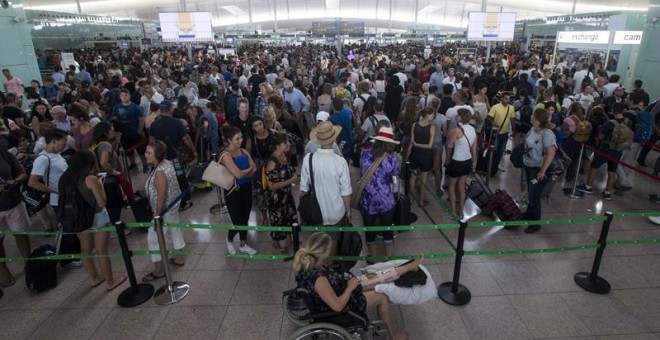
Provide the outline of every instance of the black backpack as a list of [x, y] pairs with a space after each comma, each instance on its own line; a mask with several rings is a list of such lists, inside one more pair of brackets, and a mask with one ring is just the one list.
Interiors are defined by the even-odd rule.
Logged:
[[25, 278], [28, 289], [35, 291], [38, 293], [51, 289], [57, 286], [57, 271], [56, 266], [59, 260], [33, 260], [32, 258], [47, 256], [56, 255], [56, 248], [49, 244], [43, 244], [32, 252], [25, 268]]
[[59, 196], [57, 210], [57, 218], [64, 232], [71, 233], [76, 233], [81, 232], [93, 226], [95, 211], [95, 206], [90, 205], [84, 198], [77, 187], [62, 192]]
[[[344, 232], [341, 232], [338, 239], [337, 254], [339, 256], [360, 256], [363, 246], [361, 237], [359, 233], [355, 231], [348, 231]], [[348, 271], [355, 266], [357, 260], [346, 260], [342, 261], [335, 261], [336, 264], [342, 267], [344, 271]]]

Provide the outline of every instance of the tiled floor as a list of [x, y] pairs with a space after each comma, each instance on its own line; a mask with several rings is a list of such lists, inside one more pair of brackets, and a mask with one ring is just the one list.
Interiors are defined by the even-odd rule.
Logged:
[[[583, 291], [573, 281], [574, 273], [591, 270], [594, 250], [541, 254], [469, 256], [464, 259], [460, 281], [471, 290], [473, 298], [469, 304], [459, 307], [450, 306], [438, 299], [423, 305], [393, 306], [397, 329], [406, 329], [412, 339], [660, 339], [660, 246], [656, 244], [612, 245], [606, 249], [600, 275], [611, 283], [613, 291], [606, 295], [597, 295]], [[281, 292], [291, 285], [293, 274], [289, 263], [266, 261], [231, 259], [224, 257], [226, 232], [201, 230], [185, 230], [186, 250], [199, 254], [188, 258], [185, 267], [173, 268], [174, 278], [191, 284], [190, 294], [181, 302], [169, 307], [158, 306], [152, 300], [139, 307], [127, 309], [117, 306], [117, 296], [128, 284], [108, 293], [102, 287], [91, 289], [89, 279], [82, 269], [60, 271], [58, 288], [36, 295], [25, 288], [21, 262], [8, 264], [19, 282], [12, 287], [3, 288], [5, 295], [0, 301], [0, 339], [286, 339], [297, 327], [284, 317], [281, 305]], [[531, 235], [499, 228], [472, 228], [467, 231], [466, 250], [508, 250], [546, 248], [596, 243], [602, 223], [593, 223], [545, 226], [538, 234]], [[637, 176], [634, 190], [607, 202], [594, 195], [581, 200], [572, 200], [560, 194], [564, 183], [558, 183], [549, 202], [544, 202], [543, 218], [569, 218], [601, 215], [606, 211], [655, 211], [659, 206], [647, 200], [648, 194], [659, 192], [659, 184]], [[442, 253], [452, 251], [446, 241], [435, 231], [412, 231], [399, 234], [395, 246], [396, 254]], [[660, 238], [660, 228], [641, 218], [624, 219], [616, 218], [612, 226], [610, 239]], [[216, 202], [214, 193], [194, 193], [194, 207], [182, 214], [182, 220], [197, 223], [229, 223], [228, 215], [211, 215], [208, 208]], [[451, 280], [454, 259], [427, 259], [426, 265], [437, 284]], [[506, 189], [517, 195], [518, 170], [511, 168], [494, 178], [490, 187]], [[134, 257], [133, 262], [139, 278], [152, 268], [149, 257]], [[428, 209], [436, 223], [450, 222], [438, 203], [432, 203]], [[131, 250], [146, 249], [146, 235], [133, 234], [128, 237]], [[268, 234], [259, 234], [254, 246], [262, 253], [271, 253]], [[9, 256], [19, 256], [10, 236], [5, 243]], [[124, 273], [123, 263], [117, 259], [112, 266], [117, 273]], [[431, 223], [419, 208], [414, 208], [420, 217], [419, 224]], [[33, 247], [51, 240], [45, 238], [33, 238]], [[449, 229], [446, 236], [455, 243], [457, 232]], [[111, 252], [118, 253], [117, 240], [111, 240]], [[137, 185], [145, 179], [137, 174], [134, 179]], [[358, 226], [361, 222], [358, 213], [353, 222]], [[164, 284], [164, 279], [153, 284], [157, 288]], [[477, 216], [475, 220], [488, 221], [487, 217]], [[130, 219], [130, 209], [123, 214]]]

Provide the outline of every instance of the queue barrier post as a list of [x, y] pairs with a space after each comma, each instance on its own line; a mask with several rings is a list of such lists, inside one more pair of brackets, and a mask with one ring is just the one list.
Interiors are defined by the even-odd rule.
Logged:
[[293, 252], [294, 256], [300, 248], [300, 236], [301, 228], [299, 224], [297, 223], [293, 223], [292, 226], [292, 230], [293, 248]]
[[598, 275], [604, 251], [606, 247], [609, 230], [612, 222], [613, 216], [612, 212], [607, 211], [605, 214], [606, 219], [603, 223], [598, 241], [599, 245], [597, 249], [592, 268], [591, 273], [587, 272], [580, 272], [574, 275], [574, 282], [582, 288], [590, 292], [598, 294], [606, 294], [610, 292], [611, 286], [606, 280]]
[[411, 192], [412, 188], [410, 186], [410, 180], [412, 175], [411, 170], [411, 164], [408, 160], [404, 165], [404, 174], [403, 178], [404, 184], [405, 196], [409, 198], [411, 197]]
[[125, 233], [125, 223], [120, 221], [115, 224], [122, 255], [130, 285], [130, 287], [126, 289], [118, 296], [117, 301], [118, 305], [125, 307], [133, 307], [142, 304], [150, 299], [154, 293], [154, 288], [151, 284], [143, 283], [138, 284], [131, 259], [133, 255], [131, 251], [129, 250]]
[[165, 272], [166, 284], [157, 290], [154, 296], [155, 303], [161, 305], [166, 305], [173, 304], [183, 299], [188, 294], [190, 286], [187, 283], [179, 281], [173, 281], [170, 270], [165, 240], [163, 232], [163, 220], [161, 216], [156, 216], [154, 219], [155, 227], [155, 231], [157, 235], [163, 267]]
[[453, 277], [452, 281], [443, 283], [438, 286], [438, 296], [446, 303], [457, 306], [465, 305], [471, 301], [471, 293], [469, 289], [463, 285], [459, 283], [462, 259], [464, 255], [464, 244], [467, 225], [467, 221], [463, 219], [460, 223], [455, 260]]
[[575, 172], [574, 177], [572, 188], [570, 187], [565, 188], [562, 190], [563, 194], [573, 199], [581, 199], [586, 195], [582, 192], [576, 189], [578, 181], [579, 176], [580, 168], [582, 164], [582, 160], [584, 151], [584, 143], [581, 143], [580, 154], [579, 152], [578, 161]]

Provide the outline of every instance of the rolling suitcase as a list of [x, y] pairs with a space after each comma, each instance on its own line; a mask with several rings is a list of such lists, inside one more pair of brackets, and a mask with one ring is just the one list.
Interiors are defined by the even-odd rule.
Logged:
[[508, 193], [504, 190], [500, 190], [498, 189], [488, 203], [488, 208], [498, 217], [503, 221], [514, 221], [523, 219], [523, 214], [518, 206]]
[[481, 210], [483, 214], [487, 215], [491, 215], [493, 211], [488, 208], [488, 203], [491, 199], [493, 197], [493, 193], [488, 186], [483, 178], [478, 174], [474, 174], [474, 180], [467, 184], [466, 192], [466, 196], [474, 202]]
[[[494, 152], [496, 152], [494, 147], [492, 147], [492, 138], [493, 134], [497, 135], [497, 130], [491, 130], [490, 135], [485, 132], [482, 133], [483, 138], [479, 138], [477, 142], [478, 143], [477, 166], [476, 168], [479, 173], [488, 174], [488, 166], [489, 162], [494, 162], [495, 157]], [[498, 164], [493, 164], [490, 168], [490, 177], [494, 176], [498, 169]]]

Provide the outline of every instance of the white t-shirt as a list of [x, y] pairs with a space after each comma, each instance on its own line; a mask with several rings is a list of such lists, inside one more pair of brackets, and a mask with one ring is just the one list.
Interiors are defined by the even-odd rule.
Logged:
[[352, 104], [354, 108], [356, 108], [357, 113], [358, 115], [362, 113], [367, 102], [370, 96], [371, 95], [364, 93], [366, 94], [361, 94], [360, 96], [356, 97]]
[[452, 156], [452, 160], [457, 161], [464, 161], [468, 160], [472, 158], [471, 150], [471, 146], [476, 140], [476, 132], [473, 126], [466, 124], [461, 125], [465, 136], [458, 139], [454, 141], [454, 150]]
[[400, 81], [400, 85], [404, 90], [405, 92], [406, 88], [406, 83], [408, 79], [408, 78], [405, 73], [399, 72], [397, 73], [396, 73], [393, 75], [398, 77]]
[[620, 87], [621, 85], [617, 83], [609, 83], [603, 86], [604, 94], [603, 96], [604, 98], [611, 97], [616, 89]]
[[573, 93], [576, 94], [580, 93], [582, 90], [582, 83], [584, 79], [584, 77], [588, 74], [592, 81], [593, 83], [594, 79], [594, 74], [591, 72], [586, 71], [588, 70], [580, 70], [582, 71], [577, 71], [574, 75], [573, 79], [574, 81], [574, 86]]
[[453, 107], [448, 109], [446, 113], [446, 117], [449, 122], [448, 127], [448, 131], [457, 126], [456, 123], [456, 119], [455, 121], [459, 109], [465, 109], [469, 110], [473, 115], [474, 113], [474, 109], [470, 106], [465, 104], [463, 105], [457, 105]]
[[[344, 158], [334, 153], [333, 149], [318, 149], [314, 154], [313, 160], [314, 184], [315, 191], [323, 218], [323, 225], [335, 225], [345, 216], [346, 212], [343, 196], [350, 196], [352, 193], [351, 180], [348, 165]], [[309, 192], [310, 180], [309, 161], [310, 153], [304, 157], [301, 171], [300, 192]]]
[[143, 110], [144, 114], [146, 115], [150, 113], [150, 109], [151, 103], [152, 101], [159, 104], [164, 100], [164, 98], [160, 93], [156, 92], [155, 93], [151, 98], [146, 97], [148, 96], [143, 95], [140, 100], [140, 106]]
[[[68, 166], [64, 158], [59, 154], [42, 151], [34, 161], [31, 175], [41, 176], [41, 178], [48, 187], [54, 190], [58, 190], [58, 183], [63, 173], [67, 170]], [[50, 200], [49, 204], [52, 206], [57, 206], [59, 195], [57, 194], [50, 194]], [[48, 172], [48, 179], [44, 178]]]
[[593, 95], [589, 94], [585, 95], [582, 93], [580, 93], [576, 95], [575, 94], [574, 99], [575, 101], [579, 102], [584, 111], [585, 112], [589, 112], [589, 108], [590, 108], [594, 101], [594, 99]]
[[366, 133], [365, 136], [365, 140], [366, 140], [370, 137], [374, 136], [376, 134], [375, 129], [376, 125], [381, 121], [386, 121], [391, 124], [390, 120], [389, 119], [386, 115], [382, 114], [376, 114], [374, 115], [366, 118], [361, 127], [362, 130]]

